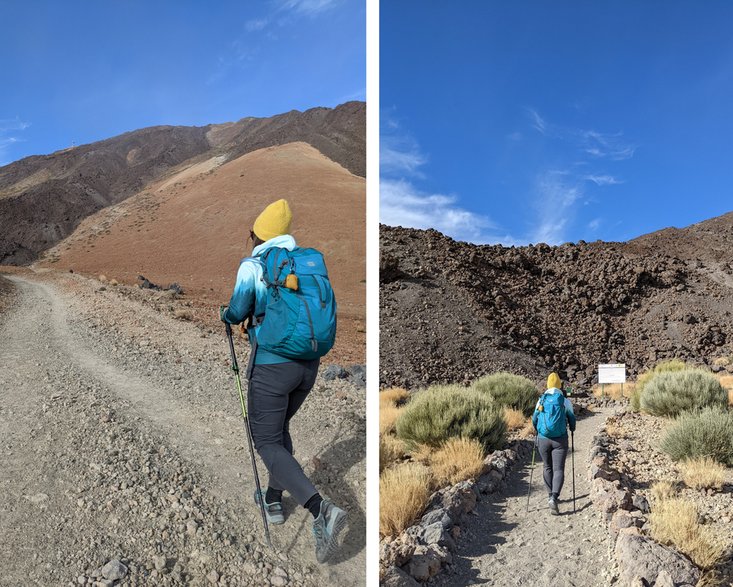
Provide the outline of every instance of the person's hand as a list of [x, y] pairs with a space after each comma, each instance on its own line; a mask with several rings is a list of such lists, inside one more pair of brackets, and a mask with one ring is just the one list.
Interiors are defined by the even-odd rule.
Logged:
[[228, 309], [229, 308], [225, 305], [220, 305], [219, 310], [219, 315], [220, 319], [222, 322], [226, 322], [225, 318], [225, 314]]

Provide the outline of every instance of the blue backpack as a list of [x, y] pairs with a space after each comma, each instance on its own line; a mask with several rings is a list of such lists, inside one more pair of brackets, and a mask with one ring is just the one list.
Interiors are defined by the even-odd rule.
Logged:
[[267, 288], [266, 308], [257, 333], [257, 346], [276, 354], [290, 359], [311, 360], [324, 356], [333, 346], [335, 340], [337, 306], [322, 253], [312, 248], [296, 248], [292, 250], [272, 246], [258, 256], [263, 265], [263, 279]]
[[560, 437], [566, 434], [566, 417], [565, 398], [562, 393], [557, 393], [549, 394], [545, 392], [539, 399], [537, 426], [538, 433], [547, 438], [555, 438]]

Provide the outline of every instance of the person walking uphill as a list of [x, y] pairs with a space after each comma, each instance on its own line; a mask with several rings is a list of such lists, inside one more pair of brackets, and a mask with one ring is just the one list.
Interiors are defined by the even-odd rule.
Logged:
[[253, 244], [252, 255], [241, 261], [229, 305], [220, 307], [220, 318], [228, 324], [238, 324], [248, 319], [248, 334], [251, 345], [250, 361], [247, 369], [248, 387], [247, 402], [251, 432], [255, 447], [270, 474], [267, 491], [255, 492], [254, 499], [258, 506], [263, 499], [267, 519], [270, 524], [284, 524], [282, 496], [284, 490], [312, 514], [316, 556], [323, 563], [337, 551], [339, 534], [346, 524], [346, 513], [319, 493], [293, 455], [293, 443], [289, 431], [290, 421], [306, 399], [315, 382], [321, 358], [333, 345], [336, 327], [336, 304], [321, 253], [314, 249], [300, 248], [289, 233], [292, 216], [287, 200], [281, 199], [269, 205], [256, 219], [250, 233]]
[[538, 435], [538, 450], [544, 465], [543, 478], [549, 497], [548, 502], [551, 514], [555, 515], [559, 514], [558, 499], [564, 483], [564, 470], [568, 447], [568, 440], [567, 427], [574, 433], [576, 425], [576, 420], [571, 402], [566, 398], [561, 390], [561, 381], [558, 375], [554, 372], [549, 375], [547, 382], [547, 389], [539, 399], [532, 417], [532, 423]]

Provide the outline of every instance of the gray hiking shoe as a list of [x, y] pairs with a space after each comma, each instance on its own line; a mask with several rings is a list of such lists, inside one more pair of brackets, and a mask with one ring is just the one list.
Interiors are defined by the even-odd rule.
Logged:
[[267, 503], [265, 496], [265, 491], [259, 491], [255, 490], [254, 495], [254, 501], [259, 507], [260, 503], [260, 499], [262, 499], [267, 520], [269, 524], [276, 525], [283, 524], [285, 520], [283, 510], [282, 502]]
[[550, 509], [550, 513], [553, 515], [559, 515], [559, 509], [557, 501], [557, 499], [551, 496], [548, 500], [548, 504]]
[[339, 546], [339, 534], [346, 525], [347, 520], [347, 516], [346, 512], [334, 505], [330, 500], [324, 499], [321, 504], [319, 516], [313, 522], [313, 532], [315, 540], [316, 559], [320, 563], [324, 563], [335, 554]]

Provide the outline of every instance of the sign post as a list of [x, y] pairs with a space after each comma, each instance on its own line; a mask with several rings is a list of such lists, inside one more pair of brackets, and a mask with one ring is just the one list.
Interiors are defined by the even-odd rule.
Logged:
[[602, 389], [602, 397], [605, 397], [605, 383], [613, 384], [617, 383], [621, 384], [621, 390], [623, 395], [623, 388], [626, 378], [626, 371], [625, 364], [598, 364], [598, 381]]

